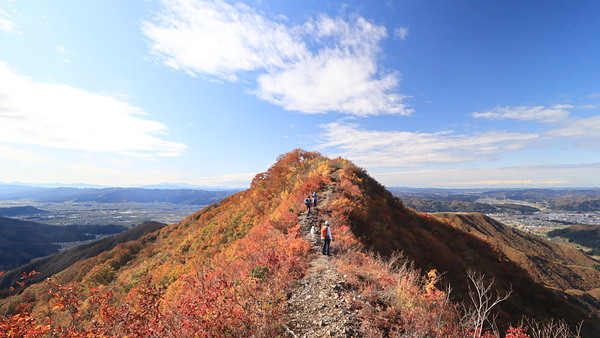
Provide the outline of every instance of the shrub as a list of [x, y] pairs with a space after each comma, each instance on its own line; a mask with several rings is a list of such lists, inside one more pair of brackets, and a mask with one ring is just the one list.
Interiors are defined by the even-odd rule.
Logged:
[[113, 267], [107, 263], [103, 263], [96, 266], [89, 271], [85, 278], [85, 281], [93, 285], [107, 285], [115, 279], [116, 275], [115, 271]]

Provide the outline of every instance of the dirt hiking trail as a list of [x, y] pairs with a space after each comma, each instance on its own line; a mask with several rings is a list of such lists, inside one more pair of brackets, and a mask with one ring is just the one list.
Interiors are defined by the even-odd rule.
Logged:
[[[310, 267], [306, 275], [293, 286], [292, 293], [287, 306], [287, 313], [289, 320], [285, 326], [289, 337], [359, 337], [358, 330], [360, 323], [356, 317], [356, 311], [344, 298], [345, 286], [344, 277], [337, 272], [335, 262], [335, 242], [332, 242], [331, 249], [332, 256], [322, 255], [321, 250], [320, 231], [321, 221], [328, 220], [334, 225], [327, 214], [317, 208], [308, 216], [306, 210], [299, 218], [305, 238], [312, 244]], [[327, 186], [324, 190], [318, 191], [319, 197], [318, 207], [328, 203], [332, 195], [332, 186]], [[311, 226], [315, 226], [316, 231], [314, 235], [310, 233]], [[332, 235], [335, 240], [335, 227], [332, 225]]]

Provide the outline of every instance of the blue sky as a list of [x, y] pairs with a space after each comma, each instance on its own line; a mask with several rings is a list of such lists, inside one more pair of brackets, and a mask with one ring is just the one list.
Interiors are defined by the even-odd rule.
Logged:
[[214, 186], [247, 187], [254, 174], [265, 171], [278, 156], [297, 147], [351, 160], [387, 186], [458, 188], [500, 187], [600, 187], [600, 1], [443, 0], [377, 1], [270, 1], [120, 0], [52, 1], [0, 0], [0, 182], [77, 183], [123, 186], [172, 182]]

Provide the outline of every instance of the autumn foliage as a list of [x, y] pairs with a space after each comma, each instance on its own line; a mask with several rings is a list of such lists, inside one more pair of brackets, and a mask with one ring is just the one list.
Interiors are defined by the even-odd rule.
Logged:
[[[488, 245], [434, 219], [406, 208], [363, 170], [342, 158], [328, 159], [317, 153], [297, 149], [280, 157], [273, 166], [253, 179], [250, 188], [207, 207], [182, 221], [78, 263], [52, 277], [49, 281], [35, 285], [2, 301], [0, 308], [5, 315], [0, 320], [0, 336], [19, 337], [66, 336], [81, 337], [160, 337], [171, 336], [194, 337], [269, 337], [285, 335], [286, 303], [293, 283], [306, 273], [310, 258], [310, 243], [303, 237], [307, 229], [300, 226], [298, 216], [305, 211], [302, 200], [313, 191], [330, 194], [328, 203], [321, 206], [320, 213], [330, 221], [335, 235], [334, 251], [339, 272], [346, 277], [346, 295], [360, 318], [364, 336], [460, 337], [494, 335], [489, 329], [473, 328], [461, 321], [465, 314], [459, 304], [467, 298], [467, 279], [463, 274], [467, 267], [490, 264], [484, 272], [497, 276], [516, 272], [512, 267], [505, 267]], [[508, 326], [506, 337], [527, 337], [526, 329]], [[508, 289], [510, 282], [497, 282], [498, 291]], [[524, 315], [523, 310], [514, 305], [505, 309], [504, 314], [513, 309]], [[459, 285], [457, 293], [451, 292], [449, 285]]]

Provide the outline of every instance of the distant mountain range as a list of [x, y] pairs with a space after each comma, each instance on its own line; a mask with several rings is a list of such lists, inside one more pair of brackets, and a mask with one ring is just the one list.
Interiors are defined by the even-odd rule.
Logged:
[[138, 202], [150, 203], [153, 202], [168, 202], [180, 204], [197, 205], [206, 205], [214, 203], [241, 190], [230, 190], [214, 191], [191, 189], [159, 189], [137, 188], [81, 188], [63, 187], [53, 188], [8, 184], [0, 184], [0, 200], [18, 200], [29, 199], [44, 202], [88, 202], [111, 203]]
[[[423, 212], [470, 212], [493, 213], [517, 213], [526, 214], [535, 212], [540, 210], [534, 207], [522, 205], [532, 203], [538, 205], [542, 204], [547, 208], [557, 211], [579, 211], [583, 212], [600, 211], [600, 189], [595, 188], [579, 189], [476, 189], [469, 190], [465, 189], [423, 189], [401, 188], [388, 188], [394, 195], [400, 197], [407, 206]], [[497, 200], [493, 203], [483, 202], [486, 200]], [[514, 202], [501, 203], [505, 200]]]
[[[79, 183], [70, 184], [58, 183], [46, 183], [36, 184], [16, 182], [0, 182], [0, 189], [13, 187], [17, 189], [21, 187], [26, 189], [29, 188], [67, 188], [86, 189], [90, 188], [94, 189], [111, 188], [115, 188], [116, 186], [99, 185]], [[123, 188], [134, 188], [157, 189], [187, 189], [196, 190], [219, 191], [235, 190], [238, 191], [242, 189], [227, 187], [196, 185], [185, 183], [165, 183], [146, 185], [117, 186]]]
[[576, 193], [587, 192], [596, 195], [600, 194], [600, 188], [579, 187], [561, 188], [482, 188], [460, 189], [434, 188], [423, 188], [401, 187], [387, 187], [388, 190], [394, 193], [423, 194], [458, 195], [463, 194], [467, 195], [472, 194], [479, 194], [483, 195], [488, 194], [510, 194], [513, 196], [519, 196], [535, 194], [542, 192], [555, 196], [567, 193]]
[[[31, 317], [25, 317], [33, 328], [46, 326], [57, 332], [76, 314], [78, 323], [69, 327], [71, 335], [140, 336], [227, 336], [311, 336], [297, 324], [295, 333], [289, 329], [296, 319], [290, 312], [289, 300], [314, 286], [307, 277], [312, 265], [324, 260], [334, 263], [333, 284], [318, 297], [310, 297], [310, 319], [325, 327], [343, 316], [345, 308], [325, 306], [333, 297], [343, 299], [354, 312], [357, 330], [346, 334], [356, 336], [466, 337], [482, 335], [459, 309], [468, 310], [478, 285], [468, 275], [478, 274], [490, 297], [511, 295], [486, 316], [503, 332], [527, 318], [542, 322], [563, 320], [570, 326], [582, 325], [581, 337], [600, 337], [600, 273], [594, 267], [598, 262], [578, 251], [537, 238], [506, 226], [480, 214], [460, 215], [448, 214], [434, 216], [411, 209], [362, 169], [341, 158], [329, 159], [318, 154], [297, 149], [280, 157], [268, 171], [257, 175], [249, 188], [202, 209], [183, 220], [114, 247], [107, 246], [53, 275], [48, 283], [33, 283], [27, 289], [0, 300], [0, 312], [12, 314], [16, 304], [28, 302]], [[130, 190], [107, 188], [84, 190], [87, 194], [70, 195], [70, 200], [119, 201], [123, 195], [149, 194], [151, 200], [168, 194], [162, 189], [154, 197], [152, 189]], [[332, 258], [315, 254], [310, 228], [329, 221], [333, 232]], [[568, 194], [543, 190], [493, 192], [498, 199], [523, 199], [559, 194], [562, 199]], [[302, 202], [307, 194], [314, 191], [320, 195], [319, 207], [310, 216]], [[599, 191], [590, 191], [586, 198], [593, 199]]]

